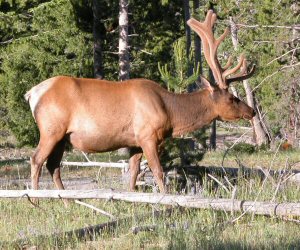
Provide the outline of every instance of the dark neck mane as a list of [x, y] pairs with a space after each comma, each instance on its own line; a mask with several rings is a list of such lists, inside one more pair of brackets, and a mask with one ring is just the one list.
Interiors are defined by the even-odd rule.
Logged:
[[211, 123], [213, 119], [217, 117], [213, 110], [213, 104], [211, 99], [207, 90], [203, 90], [196, 92], [192, 93], [178, 94], [170, 94], [164, 99], [166, 107], [170, 115], [171, 125], [173, 130], [172, 135], [175, 136], [179, 136], [186, 133], [191, 132]]

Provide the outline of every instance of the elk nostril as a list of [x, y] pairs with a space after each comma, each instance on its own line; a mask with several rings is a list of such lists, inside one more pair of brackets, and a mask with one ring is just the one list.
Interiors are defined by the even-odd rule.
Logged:
[[256, 112], [253, 108], [253, 117], [256, 116]]

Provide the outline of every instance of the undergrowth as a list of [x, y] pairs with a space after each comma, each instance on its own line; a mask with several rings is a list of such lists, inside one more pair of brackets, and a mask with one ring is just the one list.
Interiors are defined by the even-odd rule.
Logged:
[[[162, 216], [155, 217], [153, 211], [166, 209], [162, 206], [152, 205], [134, 204], [116, 201], [82, 200], [106, 211], [120, 220], [117, 226], [112, 229], [103, 231], [88, 238], [83, 239], [73, 236], [64, 237], [64, 232], [110, 221], [111, 219], [88, 208], [72, 203], [66, 209], [61, 201], [48, 199], [40, 200], [39, 208], [35, 208], [25, 199], [16, 200], [0, 199], [0, 249], [13, 249], [25, 247], [36, 246], [40, 249], [181, 249], [300, 249], [300, 235], [299, 224], [288, 220], [300, 220], [292, 217], [279, 218], [272, 216], [260, 216], [252, 214], [246, 214], [236, 221], [232, 222], [235, 218], [239, 217], [241, 213], [232, 213], [223, 211], [175, 208], [171, 214], [166, 213]], [[217, 198], [232, 198], [233, 193], [236, 199], [243, 200], [271, 201], [280, 202], [300, 202], [300, 187], [289, 181], [291, 172], [279, 173], [268, 177], [256, 174], [247, 174], [240, 170], [240, 174], [236, 177], [212, 175], [216, 178], [218, 182], [206, 175], [202, 178], [195, 195], [202, 197]], [[237, 167], [241, 169], [245, 167], [270, 170], [283, 169], [298, 169], [299, 152], [263, 152], [256, 152], [252, 154], [228, 154], [224, 161], [224, 166]], [[62, 180], [75, 176], [79, 178], [85, 176], [98, 179], [99, 188], [121, 188], [119, 180], [106, 182], [104, 180], [121, 175], [119, 170], [101, 170], [94, 168], [85, 169], [81, 168], [62, 168]], [[20, 176], [29, 177], [29, 166], [22, 166], [18, 163], [9, 170], [4, 170], [5, 166], [0, 167], [1, 178], [18, 178], [18, 167]], [[208, 152], [201, 161], [201, 165], [215, 165], [220, 166], [225, 152]], [[107, 157], [111, 157], [111, 161], [117, 161], [112, 156], [98, 156], [89, 155], [90, 160], [107, 161]], [[150, 226], [150, 230], [134, 233], [132, 227], [146, 227]], [[82, 156], [67, 154], [66, 159], [82, 161]], [[179, 193], [175, 187], [170, 189], [170, 193]], [[44, 172], [42, 177], [49, 175]]]

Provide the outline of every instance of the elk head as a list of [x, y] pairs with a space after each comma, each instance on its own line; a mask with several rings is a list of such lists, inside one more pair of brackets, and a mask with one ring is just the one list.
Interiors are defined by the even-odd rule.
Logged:
[[[200, 37], [202, 41], [204, 55], [210, 68], [211, 68], [214, 78], [216, 82], [216, 86], [212, 85], [208, 80], [201, 76], [201, 78], [205, 88], [209, 90], [213, 101], [212, 108], [220, 120], [232, 121], [237, 120], [242, 118], [250, 120], [254, 117], [255, 111], [245, 103], [230, 93], [228, 90], [230, 83], [246, 79], [253, 75], [255, 69], [254, 65], [251, 70], [247, 73], [247, 62], [244, 56], [241, 54], [239, 62], [235, 67], [231, 68], [232, 64], [232, 57], [229, 57], [228, 61], [224, 67], [221, 67], [217, 57], [217, 51], [218, 47], [228, 34], [230, 29], [226, 28], [223, 34], [219, 38], [215, 39], [213, 32], [213, 26], [217, 18], [216, 14], [210, 9], [207, 14], [204, 22], [200, 22], [193, 18], [189, 19], [187, 23]], [[240, 73], [236, 73], [239, 69]]]

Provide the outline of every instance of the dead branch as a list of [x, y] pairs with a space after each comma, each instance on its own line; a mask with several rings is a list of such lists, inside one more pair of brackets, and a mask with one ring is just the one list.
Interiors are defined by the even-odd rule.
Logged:
[[295, 51], [300, 49], [299, 47], [295, 48], [294, 48], [279, 56], [273, 59], [265, 65], [267, 66], [274, 62], [275, 61], [276, 61], [288, 54], [292, 52], [294, 53]]
[[230, 192], [226, 186], [220, 181], [215, 177], [210, 174], [207, 175], [216, 182], [228, 193], [230, 193]]
[[300, 25], [293, 25], [289, 26], [281, 25], [251, 25], [241, 24], [237, 24], [238, 27], [251, 28], [255, 29], [258, 28], [272, 28], [289, 29], [300, 30]]
[[86, 203], [78, 200], [75, 200], [75, 204], [76, 202], [77, 204], [85, 206], [92, 209], [97, 212], [102, 214], [112, 219], [115, 219], [115, 217], [109, 213], [92, 205]]
[[290, 65], [286, 65], [282, 67], [276, 71], [271, 74], [267, 76], [257, 85], [252, 89], [252, 93], [253, 92], [264, 82], [278, 73], [288, 68], [295, 67], [300, 65], [300, 62]]

